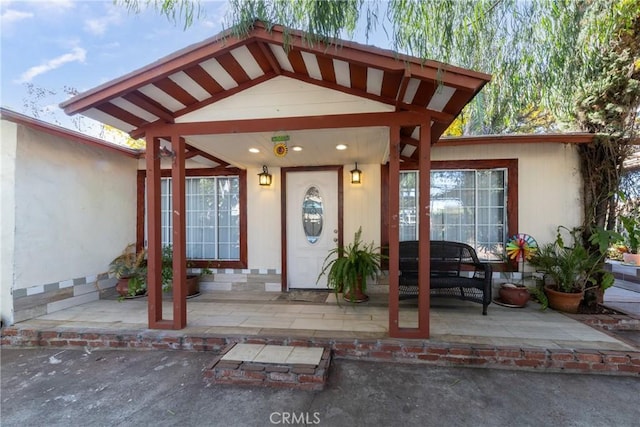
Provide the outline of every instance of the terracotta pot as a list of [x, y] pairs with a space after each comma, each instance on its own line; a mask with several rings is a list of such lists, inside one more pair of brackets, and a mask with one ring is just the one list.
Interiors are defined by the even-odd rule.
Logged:
[[529, 301], [530, 295], [529, 291], [524, 287], [520, 286], [514, 287], [501, 287], [499, 290], [499, 294], [500, 298], [503, 303], [520, 307], [524, 307], [527, 303]]
[[578, 312], [578, 308], [584, 296], [584, 292], [573, 293], [560, 292], [547, 284], [544, 289], [548, 299], [550, 307], [559, 311], [576, 314]]
[[350, 302], [359, 303], [368, 301], [369, 297], [363, 293], [361, 283], [359, 279], [355, 288], [348, 291], [343, 294], [343, 299]]
[[124, 297], [128, 296], [128, 286], [129, 278], [119, 278], [116, 287], [116, 291], [117, 291], [119, 295]]
[[639, 267], [640, 267], [640, 254], [623, 253], [623, 262], [627, 264], [634, 264]]
[[194, 275], [188, 275], [187, 278], [187, 296], [192, 296], [200, 293], [199, 286], [200, 276]]
[[[191, 297], [200, 294], [199, 286], [200, 276], [196, 275], [187, 275], [186, 281], [187, 289], [187, 297]], [[173, 296], [173, 285], [170, 290], [163, 293], [167, 296]]]
[[129, 295], [129, 282], [130, 278], [119, 278], [116, 286], [116, 290], [118, 294], [122, 297], [127, 298], [135, 298], [146, 295], [146, 290], [141, 290], [138, 294], [134, 295]]

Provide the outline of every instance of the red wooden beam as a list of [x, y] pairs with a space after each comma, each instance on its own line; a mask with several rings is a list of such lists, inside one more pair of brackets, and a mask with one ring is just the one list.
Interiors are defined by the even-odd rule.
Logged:
[[165, 108], [159, 103], [138, 91], [134, 91], [123, 95], [124, 99], [143, 109], [156, 116], [161, 120], [170, 123], [174, 123], [174, 118], [173, 113]]
[[378, 126], [411, 126], [419, 125], [424, 119], [425, 114], [408, 111], [401, 112], [384, 112], [328, 115], [276, 118], [236, 120], [183, 123], [167, 124], [157, 122], [147, 128], [147, 131], [157, 134], [169, 134], [176, 133], [182, 136], [235, 133], [267, 132], [285, 129], [289, 131], [298, 130], [339, 128], [352, 128]]
[[[322, 43], [311, 44], [293, 30], [289, 32], [288, 46], [292, 49], [296, 49], [341, 60], [366, 67], [371, 67], [393, 72], [399, 71], [404, 69], [417, 78], [441, 81], [448, 86], [470, 90], [478, 90], [490, 79], [489, 75], [472, 71], [446, 64], [417, 58], [399, 54], [393, 54], [378, 48], [341, 41], [340, 45], [327, 46]], [[268, 43], [283, 44], [283, 37], [276, 27], [272, 27], [270, 31], [256, 26], [250, 37], [256, 40]]]
[[275, 74], [278, 75], [282, 73], [282, 70], [275, 56], [268, 45], [263, 42], [256, 42], [262, 52], [266, 58], [272, 69]]
[[272, 55], [268, 55], [272, 52], [266, 52], [266, 46], [262, 43], [252, 42], [254, 43], [248, 43], [246, 46], [260, 67], [263, 73], [270, 73], [274, 72], [278, 73], [272, 61], [275, 61], [275, 57], [271, 54]]
[[404, 96], [405, 96], [409, 81], [411, 77], [409, 72], [405, 69], [400, 85], [397, 95], [396, 102], [396, 108], [399, 108], [400, 104], [404, 104]]

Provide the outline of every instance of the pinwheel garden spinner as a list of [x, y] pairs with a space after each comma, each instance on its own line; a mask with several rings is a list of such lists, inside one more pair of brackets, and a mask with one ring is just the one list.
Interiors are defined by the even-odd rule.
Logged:
[[524, 273], [524, 262], [532, 257], [539, 247], [536, 241], [531, 235], [520, 233], [511, 237], [507, 243], [506, 248], [507, 257], [518, 262], [522, 262], [522, 273]]

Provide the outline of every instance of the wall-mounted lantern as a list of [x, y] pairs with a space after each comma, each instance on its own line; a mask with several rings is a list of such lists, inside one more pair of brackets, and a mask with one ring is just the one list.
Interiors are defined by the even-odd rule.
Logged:
[[354, 184], [361, 184], [362, 172], [362, 171], [358, 169], [358, 166], [356, 161], [354, 169], [350, 171], [351, 177], [351, 183]]
[[272, 181], [272, 176], [273, 175], [269, 174], [268, 169], [266, 165], [263, 165], [263, 172], [258, 174], [259, 178], [259, 185], [262, 186], [270, 186]]

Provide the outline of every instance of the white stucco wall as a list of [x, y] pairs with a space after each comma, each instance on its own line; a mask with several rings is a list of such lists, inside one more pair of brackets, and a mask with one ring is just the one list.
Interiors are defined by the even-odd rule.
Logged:
[[14, 289], [26, 288], [106, 272], [111, 259], [118, 255], [127, 244], [135, 241], [136, 201], [136, 160], [128, 157], [53, 136], [19, 125], [15, 177], [15, 242]]
[[344, 239], [345, 243], [349, 243], [353, 241], [354, 233], [362, 226], [362, 241], [368, 244], [373, 241], [377, 247], [380, 245], [381, 237], [381, 219], [380, 215], [381, 209], [381, 198], [380, 191], [381, 179], [380, 172], [382, 167], [378, 164], [362, 164], [358, 163], [358, 167], [362, 172], [362, 184], [351, 184], [350, 170], [353, 169], [353, 164], [345, 165], [343, 179], [344, 185], [343, 189], [344, 193]]
[[17, 140], [17, 127], [14, 123], [3, 120], [0, 123], [0, 240], [0, 313], [3, 323], [13, 324], [13, 305], [11, 293], [13, 281], [14, 249], [15, 233], [15, 163]]
[[580, 225], [582, 219], [581, 200], [581, 183], [577, 153], [574, 145], [551, 143], [526, 143], [524, 144], [490, 144], [477, 146], [440, 147], [436, 145], [432, 150], [432, 160], [467, 160], [490, 159], [518, 159], [518, 196], [519, 232], [532, 235], [540, 245], [555, 240], [555, 232], [558, 225], [571, 227]]
[[183, 115], [176, 119], [176, 123], [185, 123], [203, 121], [296, 117], [312, 115], [342, 114], [387, 111], [394, 111], [394, 106], [377, 102], [336, 90], [329, 89], [285, 76], [277, 76], [267, 81], [244, 90], [234, 95], [189, 113]]
[[280, 270], [281, 266], [281, 175], [280, 168], [269, 168], [269, 172], [272, 176], [272, 186], [264, 187], [258, 185], [258, 174], [262, 172], [262, 168], [247, 168], [247, 226], [248, 268], [255, 269], [275, 269]]
[[[273, 176], [272, 186], [268, 187], [260, 187], [257, 182], [257, 176], [263, 169], [251, 168], [247, 171], [248, 268], [253, 269], [281, 269], [281, 172], [279, 168], [270, 168], [269, 171]], [[377, 246], [380, 242], [380, 165], [374, 164], [358, 164], [359, 169], [363, 170], [363, 183], [359, 185], [350, 184], [350, 171], [354, 164], [344, 165], [343, 171], [344, 211], [344, 243], [350, 243], [358, 227], [362, 226], [363, 233], [362, 238], [364, 242], [369, 243], [373, 240]]]

